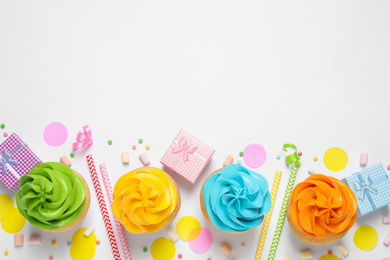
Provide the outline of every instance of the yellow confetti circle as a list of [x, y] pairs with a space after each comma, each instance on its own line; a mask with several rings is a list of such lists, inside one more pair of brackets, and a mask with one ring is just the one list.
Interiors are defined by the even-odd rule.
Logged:
[[180, 219], [176, 226], [176, 231], [180, 238], [186, 241], [190, 241], [193, 240], [199, 236], [201, 230], [201, 226], [200, 223], [195, 217], [191, 216], [185, 216], [181, 218]]
[[151, 254], [154, 260], [171, 260], [174, 258], [176, 250], [175, 245], [170, 239], [164, 237], [160, 237], [153, 242], [151, 246]]
[[367, 251], [374, 249], [377, 244], [378, 240], [378, 234], [376, 230], [370, 226], [368, 225], [363, 225], [356, 230], [354, 235], [353, 240], [355, 244], [358, 248], [362, 250]]
[[82, 233], [84, 232], [86, 228], [81, 228], [76, 231], [73, 235], [71, 241], [70, 254], [73, 260], [90, 260], [94, 257], [95, 253], [96, 240], [97, 240], [96, 236], [94, 232], [91, 233], [90, 236], [86, 236]]
[[14, 208], [14, 203], [13, 199], [9, 196], [4, 194], [0, 194], [0, 220], [8, 218], [12, 212], [8, 210]]
[[317, 260], [341, 260], [340, 258], [335, 255], [331, 254], [332, 255], [326, 254], [322, 256]]
[[[5, 232], [12, 234], [16, 233], [23, 229], [24, 226], [26, 222], [26, 219], [22, 216], [17, 208], [11, 208], [6, 212], [11, 211], [10, 215], [8, 218], [4, 219], [1, 220], [1, 225]], [[3, 213], [6, 214], [8, 213]]]
[[346, 166], [348, 162], [348, 158], [347, 154], [343, 149], [336, 147], [332, 147], [325, 152], [324, 158], [324, 162], [327, 168], [332, 171], [339, 171], [343, 170]]

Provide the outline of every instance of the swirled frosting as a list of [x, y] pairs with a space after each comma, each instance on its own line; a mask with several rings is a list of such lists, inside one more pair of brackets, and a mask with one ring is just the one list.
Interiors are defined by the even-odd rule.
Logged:
[[166, 173], [160, 169], [154, 168], [142, 168], [130, 172], [122, 176], [116, 183], [114, 189], [114, 200], [112, 206], [113, 215], [121, 222], [130, 233], [137, 234], [147, 232], [156, 232], [165, 226], [176, 207], [178, 199], [178, 192], [176, 187], [172, 181], [170, 181]]
[[212, 223], [220, 229], [224, 231], [233, 232], [243, 232], [248, 230], [261, 224], [265, 214], [267, 214], [271, 207], [271, 198], [268, 189], [268, 182], [263, 176], [240, 165], [232, 164], [225, 167], [216, 173], [210, 176], [205, 182], [203, 186], [203, 200], [205, 208]]
[[20, 188], [16, 195], [16, 200], [19, 211], [32, 225], [41, 229], [54, 230], [72, 223], [79, 217], [84, 208], [86, 195], [86, 190], [83, 182], [80, 177], [73, 172], [69, 167], [63, 164], [55, 162], [37, 164], [29, 173], [20, 178]]
[[291, 215], [291, 219], [296, 228], [303, 232], [306, 236], [318, 238], [325, 238], [346, 232], [351, 228], [355, 221], [357, 216], [357, 201], [353, 192], [346, 184], [335, 178], [318, 174], [311, 176], [304, 181], [298, 184], [294, 189], [291, 196], [292, 205], [290, 211]]

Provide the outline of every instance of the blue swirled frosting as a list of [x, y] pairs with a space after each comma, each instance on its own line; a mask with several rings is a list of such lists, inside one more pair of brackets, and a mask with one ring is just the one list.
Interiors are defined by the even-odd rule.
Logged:
[[203, 186], [203, 195], [204, 205], [210, 219], [215, 226], [224, 231], [231, 232], [244, 232], [261, 224], [265, 216], [269, 211], [271, 207], [271, 197], [268, 188], [268, 182], [263, 176], [238, 164], [231, 164], [223, 168], [218, 172], [210, 176], [205, 182]]

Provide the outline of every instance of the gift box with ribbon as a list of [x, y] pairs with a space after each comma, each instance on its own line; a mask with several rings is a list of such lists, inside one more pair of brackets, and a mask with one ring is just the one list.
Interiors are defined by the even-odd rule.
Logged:
[[358, 209], [357, 216], [361, 216], [377, 210], [378, 209], [385, 206], [390, 203], [390, 181], [381, 163], [380, 163], [361, 171], [353, 174], [342, 180], [345, 183], [351, 188], [355, 195], [357, 199], [358, 203]]
[[211, 158], [215, 151], [214, 149], [209, 146], [187, 132], [182, 129], [173, 141], [168, 149], [160, 161], [167, 168], [183, 177], [188, 181], [194, 184], [198, 178], [210, 161]]
[[42, 162], [18, 136], [14, 133], [5, 140], [0, 146], [0, 178], [3, 183], [11, 190], [17, 191], [19, 188], [19, 181], [20, 177], [27, 174], [33, 167]]

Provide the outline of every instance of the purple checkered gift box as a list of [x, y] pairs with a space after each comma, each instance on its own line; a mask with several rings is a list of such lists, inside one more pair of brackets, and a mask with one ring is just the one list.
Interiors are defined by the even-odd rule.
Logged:
[[180, 175], [193, 184], [194, 184], [197, 179], [204, 169], [208, 164], [215, 150], [209, 146], [187, 132], [182, 129], [173, 141], [168, 149], [165, 153], [160, 162], [161, 163], [172, 171]]
[[19, 188], [19, 180], [21, 176], [25, 175], [36, 165], [42, 162], [18, 136], [14, 133], [5, 140], [0, 146], [0, 178], [5, 185], [11, 190], [17, 191]]

